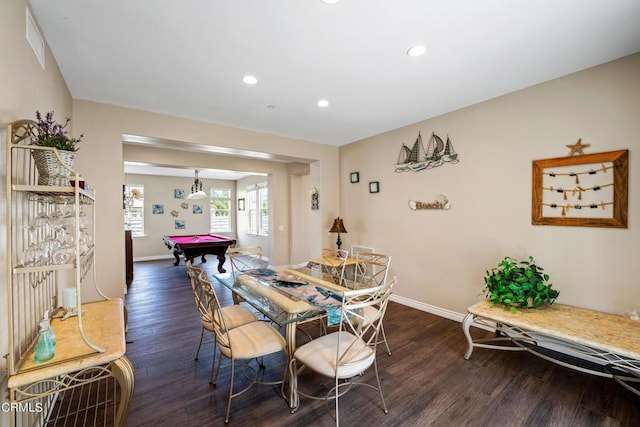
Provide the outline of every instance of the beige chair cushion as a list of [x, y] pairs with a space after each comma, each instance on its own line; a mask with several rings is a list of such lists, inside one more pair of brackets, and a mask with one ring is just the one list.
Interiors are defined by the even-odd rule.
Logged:
[[[340, 338], [340, 347], [341, 351], [348, 349], [348, 353], [341, 358], [337, 376], [339, 378], [350, 378], [363, 372], [374, 362], [375, 355], [371, 347], [368, 347], [362, 340], [350, 333], [346, 332], [335, 332], [322, 336], [302, 346], [296, 350], [294, 357], [301, 363], [319, 373], [328, 377], [334, 377], [336, 374], [336, 347]], [[349, 347], [355, 340], [354, 347]]]
[[363, 309], [363, 314], [366, 321], [364, 325], [362, 326], [365, 326], [369, 324], [372, 320], [376, 319], [378, 315], [378, 311], [377, 307], [372, 306], [368, 306]]
[[[231, 305], [220, 308], [228, 329], [232, 329], [245, 324], [257, 321], [257, 318], [254, 312], [245, 307], [237, 305]], [[209, 319], [201, 319], [203, 327], [209, 331], [213, 331], [213, 325]]]
[[[256, 321], [228, 330], [228, 340], [233, 348], [233, 359], [249, 359], [285, 350], [286, 346], [285, 339], [280, 332], [265, 322]], [[223, 344], [221, 339], [221, 351], [227, 358], [231, 358], [231, 352], [229, 348]]]

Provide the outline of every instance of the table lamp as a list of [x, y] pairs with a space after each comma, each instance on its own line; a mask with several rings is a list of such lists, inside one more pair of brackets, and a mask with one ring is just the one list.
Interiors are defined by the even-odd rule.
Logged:
[[342, 242], [340, 238], [340, 233], [347, 233], [347, 231], [344, 226], [343, 221], [339, 216], [338, 218], [334, 219], [333, 225], [329, 231], [331, 233], [338, 233], [336, 242], [338, 250], [340, 250], [340, 249]]

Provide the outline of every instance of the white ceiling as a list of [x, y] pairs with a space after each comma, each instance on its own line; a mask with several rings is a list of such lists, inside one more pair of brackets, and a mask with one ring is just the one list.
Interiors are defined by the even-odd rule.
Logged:
[[[30, 0], [34, 11], [73, 97], [254, 130], [338, 146], [416, 122], [640, 51], [640, 0], [343, 0], [335, 6], [312, 0]], [[407, 57], [406, 50], [414, 44], [426, 44], [427, 54], [417, 58]], [[241, 81], [246, 73], [257, 77], [258, 83], [250, 87]], [[316, 104], [321, 97], [329, 100], [330, 106], [321, 110]]]

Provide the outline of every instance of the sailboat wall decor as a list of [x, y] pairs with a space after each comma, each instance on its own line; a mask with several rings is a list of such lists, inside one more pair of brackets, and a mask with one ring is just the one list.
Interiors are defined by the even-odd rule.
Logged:
[[454, 164], [459, 162], [458, 154], [455, 151], [448, 135], [445, 142], [433, 132], [425, 150], [420, 131], [412, 149], [403, 143], [395, 168], [395, 172], [404, 172], [411, 171], [415, 172], [440, 166], [446, 163]]

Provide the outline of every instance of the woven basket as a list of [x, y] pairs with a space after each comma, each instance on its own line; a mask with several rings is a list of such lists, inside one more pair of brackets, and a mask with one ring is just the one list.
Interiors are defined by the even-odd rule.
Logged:
[[[31, 153], [38, 171], [38, 185], [63, 186], [70, 186], [70, 180], [71, 172], [63, 166], [57, 158], [53, 151], [45, 150], [32, 150]], [[64, 164], [71, 168], [76, 157], [76, 153], [69, 151], [60, 151], [59, 149], [58, 153]]]

